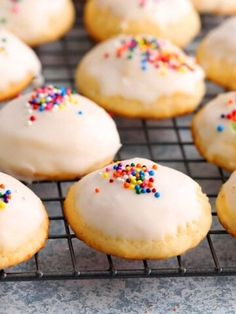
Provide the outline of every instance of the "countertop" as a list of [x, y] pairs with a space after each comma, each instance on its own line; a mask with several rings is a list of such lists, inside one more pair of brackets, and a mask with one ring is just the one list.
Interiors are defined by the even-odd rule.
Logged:
[[57, 282], [42, 282], [0, 283], [0, 314], [17, 314], [22, 313], [33, 314], [63, 314], [61, 313], [72, 314], [76, 313], [85, 314], [93, 314], [97, 313], [106, 314], [134, 313], [141, 314], [149, 314], [154, 313], [163, 314], [176, 313], [187, 314], [191, 313], [208, 314], [232, 314], [236, 313], [236, 277], [200, 278], [185, 278], [141, 279], [130, 279], [124, 280], [120, 279], [106, 280], [65, 281]]

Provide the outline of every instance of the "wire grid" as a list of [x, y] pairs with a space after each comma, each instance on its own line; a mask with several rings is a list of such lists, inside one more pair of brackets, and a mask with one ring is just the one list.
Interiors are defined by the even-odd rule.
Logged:
[[[112, 278], [204, 276], [236, 275], [236, 258], [235, 253], [236, 243], [222, 228], [218, 222], [215, 210], [213, 210], [213, 226], [206, 238], [199, 246], [192, 251], [182, 256], [165, 261], [156, 261], [130, 262], [97, 252], [89, 248], [76, 238], [64, 218], [62, 207], [67, 188], [74, 182], [35, 182], [30, 186], [42, 199], [49, 212], [50, 220], [50, 234], [47, 246], [28, 262], [14, 268], [0, 271], [0, 281], [53, 280], [76, 279]], [[165, 165], [173, 167], [187, 174], [200, 183], [204, 190], [208, 195], [213, 206], [220, 186], [227, 178], [228, 174], [216, 167], [205, 162], [198, 153], [192, 141], [190, 129], [192, 116], [163, 121], [151, 121], [116, 119], [123, 146], [116, 159], [123, 159], [135, 156], [146, 157]], [[75, 5], [77, 10], [77, 20], [74, 29], [61, 41], [38, 48], [37, 52], [43, 64], [46, 83], [50, 83], [74, 87], [74, 72], [76, 65], [83, 55], [93, 46], [93, 42], [88, 38], [82, 24], [82, 16], [83, 4], [77, 1]], [[199, 42], [208, 31], [222, 21], [220, 17], [202, 16], [203, 31], [187, 50], [191, 54], [193, 54]], [[207, 83], [208, 91], [203, 104], [223, 90], [213, 84]]]

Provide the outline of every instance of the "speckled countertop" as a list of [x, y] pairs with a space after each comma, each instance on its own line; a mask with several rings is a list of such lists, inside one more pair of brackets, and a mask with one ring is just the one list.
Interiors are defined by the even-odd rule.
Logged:
[[[178, 313], [231, 314], [236, 313], [236, 276], [230, 277], [157, 278], [139, 279], [108, 279], [61, 281], [11, 282], [0, 281], [0, 314], [31, 313], [53, 314], [70, 313], [92, 314], [97, 313], [105, 314], [126, 313]], [[123, 147], [118, 158], [128, 158], [137, 156], [156, 159], [167, 165], [187, 173], [198, 180], [205, 192], [211, 195], [210, 200], [214, 205], [215, 197], [222, 183], [222, 173], [215, 167], [204, 162], [199, 155], [191, 141], [190, 127], [191, 115], [176, 120], [158, 122], [117, 119]], [[80, 58], [92, 47], [93, 43], [89, 41], [79, 17], [76, 26], [64, 40], [38, 48], [37, 52], [43, 64], [44, 74], [47, 82], [68, 86], [73, 84], [74, 69]], [[45, 273], [53, 271], [60, 273], [72, 271], [72, 267], [66, 237], [60, 240], [50, 239], [45, 249], [40, 252], [38, 260], [40, 270]], [[221, 267], [236, 267], [236, 241], [227, 235], [214, 233], [214, 230], [223, 230], [214, 215], [211, 239]], [[105, 256], [90, 249], [74, 238], [73, 243], [77, 265], [80, 270], [93, 269], [107, 269], [107, 260]], [[214, 272], [215, 268], [207, 239], [200, 246], [184, 256], [182, 262], [187, 269], [192, 267], [201, 270], [211, 268]], [[33, 185], [33, 190], [42, 198], [58, 198], [55, 184], [44, 183], [40, 185]], [[194, 52], [201, 37], [211, 28], [215, 26], [220, 22], [222, 18], [203, 17], [203, 31], [188, 49], [190, 53]], [[62, 219], [51, 219], [50, 235], [65, 235], [65, 226]], [[46, 204], [48, 210], [51, 217], [61, 215], [59, 202], [55, 201]], [[151, 262], [151, 267], [178, 268], [177, 259], [172, 259], [161, 263]], [[141, 268], [139, 262], [134, 262], [131, 267], [129, 262], [114, 259], [117, 269]], [[9, 271], [35, 271], [35, 261], [31, 260]], [[217, 87], [208, 83], [208, 93], [204, 103], [222, 90]], [[81, 17], [81, 4], [77, 0], [78, 16]], [[68, 184], [63, 184], [64, 195]], [[165, 141], [165, 145], [157, 143]]]
[[81, 282], [75, 281], [20, 283], [2, 283], [0, 286], [0, 314], [38, 313], [43, 314], [49, 313], [52, 314], [72, 313], [89, 314], [102, 313], [100, 314], [132, 313], [147, 314], [156, 313], [160, 314], [177, 313], [185, 314], [189, 313], [210, 314], [232, 314], [236, 313], [236, 278], [224, 277], [220, 278], [206, 278], [148, 279], [142, 280], [138, 279], [116, 280], [86, 280]]

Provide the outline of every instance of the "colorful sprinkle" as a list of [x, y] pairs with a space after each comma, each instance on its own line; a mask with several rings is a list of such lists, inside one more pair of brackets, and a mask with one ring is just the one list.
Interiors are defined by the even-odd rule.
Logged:
[[99, 188], [95, 188], [95, 193], [100, 193], [100, 189]]
[[[235, 132], [236, 132], [236, 99], [229, 99], [226, 104], [227, 109], [231, 109], [231, 111], [227, 113], [223, 113], [220, 115], [220, 119], [229, 121], [231, 125], [231, 129]], [[216, 128], [217, 132], [221, 133], [222, 132], [225, 130], [225, 126], [221, 124], [218, 124]], [[233, 108], [230, 107], [234, 106], [233, 107]]]
[[155, 182], [154, 175], [155, 177], [155, 172], [158, 168], [158, 166], [154, 164], [150, 170], [146, 165], [142, 165], [138, 163], [125, 164], [121, 162], [116, 162], [114, 165], [107, 168], [102, 172], [100, 174], [103, 179], [110, 183], [118, 182], [122, 185], [124, 189], [132, 190], [138, 195], [143, 194], [147, 194], [152, 195], [156, 198], [160, 198], [160, 194], [154, 186]]
[[[73, 97], [75, 93], [69, 88], [65, 88], [63, 87], [59, 88], [51, 85], [36, 89], [32, 94], [29, 100], [27, 105], [29, 114], [28, 122], [30, 125], [37, 120], [36, 113], [51, 112], [58, 110], [63, 110], [68, 103], [73, 104], [77, 103]], [[77, 114], [81, 115], [84, 113], [80, 110]], [[32, 114], [33, 111], [36, 114]]]
[[[144, 7], [148, 4], [149, 1], [150, 3], [150, 0], [138, 0], [138, 5], [143, 8]], [[161, 0], [151, 0], [156, 3], [160, 1]]]
[[224, 131], [225, 127], [222, 125], [218, 125], [217, 128], [217, 132], [221, 133], [222, 132]]
[[5, 37], [1, 37], [3, 38], [0, 38], [0, 54], [6, 52], [6, 47], [7, 39]]
[[6, 18], [2, 17], [0, 19], [0, 24], [6, 24], [7, 21]]
[[7, 205], [11, 199], [12, 192], [10, 191], [12, 190], [5, 190], [5, 186], [4, 184], [0, 184], [0, 211], [5, 209]]
[[178, 50], [175, 52], [171, 52], [169, 51], [167, 42], [153, 38], [146, 38], [142, 36], [136, 36], [128, 39], [122, 40], [121, 39], [120, 44], [113, 55], [108, 53], [104, 53], [104, 58], [107, 59], [113, 57], [120, 59], [121, 58], [126, 59], [130, 61], [137, 57], [139, 58], [140, 62], [140, 68], [144, 71], [148, 70], [150, 66], [160, 70], [161, 70], [161, 73], [165, 74], [166, 70], [177, 71], [181, 73], [185, 73], [190, 71], [194, 71], [194, 63], [192, 59], [188, 58]]
[[[15, 15], [15, 14], [19, 14], [21, 10], [20, 9], [20, 2], [24, 1], [22, 0], [9, 0], [9, 1], [11, 4], [9, 8], [9, 13], [11, 13]], [[0, 14], [0, 24], [5, 25], [3, 24], [7, 24], [8, 21], [5, 16], [1, 16]]]

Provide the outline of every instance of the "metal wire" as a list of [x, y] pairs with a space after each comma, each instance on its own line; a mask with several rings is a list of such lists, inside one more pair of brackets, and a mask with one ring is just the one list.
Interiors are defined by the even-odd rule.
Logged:
[[[83, 245], [71, 231], [63, 215], [64, 185], [73, 183], [64, 181], [47, 183], [48, 182], [34, 183], [32, 187], [38, 189], [46, 184], [54, 187], [54, 194], [43, 197], [46, 208], [55, 203], [58, 207], [57, 214], [50, 214], [50, 223], [62, 223], [62, 232], [50, 232], [48, 243], [52, 244], [52, 248], [65, 242], [68, 261], [72, 264], [70, 270], [58, 269], [55, 265], [61, 266], [57, 255], [53, 256], [54, 270], [47, 270], [48, 263], [44, 261], [48, 257], [42, 256], [44, 250], [35, 255], [33, 263], [31, 259], [31, 270], [19, 269], [0, 270], [0, 281], [54, 280], [76, 279], [113, 278], [179, 277], [194, 276], [211, 276], [236, 275], [236, 260], [235, 256], [228, 257], [225, 264], [220, 256], [219, 242], [225, 247], [231, 239], [216, 221], [216, 214], [213, 210], [214, 227], [207, 236], [204, 252], [199, 261], [207, 261], [207, 265], [201, 265], [196, 261], [197, 249], [193, 250], [191, 263], [187, 261], [191, 253], [176, 258], [167, 263], [150, 261], [136, 262], [127, 262], [124, 267], [120, 267], [118, 259], [108, 255], [98, 269], [95, 265], [85, 270], [78, 265], [84, 258], [83, 254], [78, 254], [78, 246]], [[119, 159], [129, 157], [138, 154], [158, 162], [172, 166], [183, 171], [205, 187], [205, 191], [214, 203], [220, 185], [226, 180], [227, 176], [222, 170], [208, 164], [196, 153], [190, 134], [190, 126], [191, 116], [162, 122], [134, 120], [128, 122], [124, 119], [116, 118], [123, 145], [122, 149], [117, 157]], [[38, 48], [37, 52], [44, 66], [44, 74], [47, 83], [52, 83], [74, 87], [74, 72], [76, 65], [85, 52], [89, 50], [93, 44], [87, 36], [82, 24], [82, 14], [83, 4], [76, 0], [77, 20], [74, 29], [63, 39], [57, 43]], [[223, 19], [219, 17], [206, 16], [202, 17], [203, 29], [200, 35], [188, 49], [188, 53], [194, 53], [197, 44], [205, 34]], [[215, 86], [208, 83], [208, 92], [203, 102], [205, 103], [221, 90]], [[93, 252], [92, 248], [87, 250]]]

